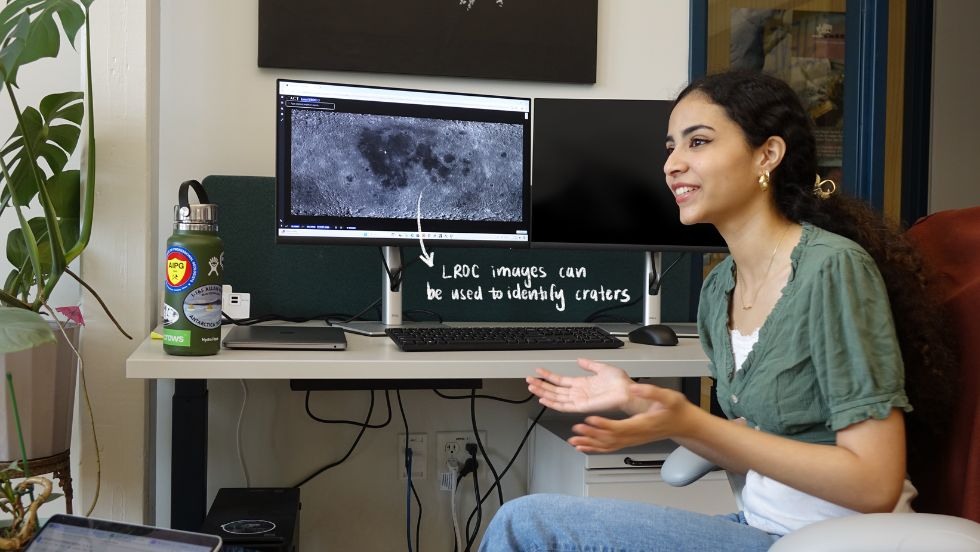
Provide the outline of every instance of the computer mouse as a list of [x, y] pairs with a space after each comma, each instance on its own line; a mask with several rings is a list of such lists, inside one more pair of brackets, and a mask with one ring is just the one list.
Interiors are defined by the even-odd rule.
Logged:
[[669, 326], [661, 324], [654, 324], [640, 327], [632, 331], [627, 335], [630, 342], [649, 345], [666, 346], [678, 345], [678, 339], [674, 330]]

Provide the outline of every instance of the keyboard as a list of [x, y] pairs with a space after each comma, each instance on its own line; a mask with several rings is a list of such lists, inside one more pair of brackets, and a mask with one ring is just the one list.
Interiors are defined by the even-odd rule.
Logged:
[[622, 347], [624, 343], [604, 330], [594, 326], [556, 327], [506, 326], [490, 326], [486, 327], [415, 327], [389, 328], [385, 330], [389, 338], [404, 352], [433, 351], [485, 351], [510, 350], [602, 349], [608, 349]]

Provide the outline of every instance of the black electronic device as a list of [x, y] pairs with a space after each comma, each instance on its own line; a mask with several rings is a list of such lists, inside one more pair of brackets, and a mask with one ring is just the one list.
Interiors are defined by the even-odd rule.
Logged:
[[724, 251], [726, 245], [716, 230], [709, 224], [682, 225], [674, 195], [666, 185], [663, 170], [666, 159], [665, 139], [672, 102], [656, 100], [564, 99], [537, 98], [534, 102], [534, 151], [531, 237], [533, 247], [625, 249], [652, 251]]
[[677, 345], [679, 341], [677, 334], [674, 329], [667, 325], [661, 324], [644, 325], [628, 333], [629, 342], [649, 345], [666, 346], [672, 346]]
[[277, 80], [276, 200], [277, 242], [379, 245], [419, 245], [421, 237], [429, 245], [528, 247], [530, 226], [530, 98], [522, 98], [297, 81]]
[[623, 342], [597, 326], [574, 326], [564, 327], [542, 326], [497, 326], [451, 327], [422, 327], [390, 328], [385, 331], [401, 350], [408, 352], [429, 351], [474, 351], [519, 350], [593, 349], [608, 349], [622, 347]]
[[294, 552], [298, 549], [299, 529], [300, 492], [298, 488], [220, 488], [201, 528], [201, 532], [219, 536], [229, 550], [284, 552]]

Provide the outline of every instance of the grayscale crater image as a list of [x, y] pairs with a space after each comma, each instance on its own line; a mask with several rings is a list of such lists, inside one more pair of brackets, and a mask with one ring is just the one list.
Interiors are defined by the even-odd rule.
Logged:
[[292, 115], [291, 199], [293, 215], [415, 219], [418, 199], [422, 192], [421, 213], [424, 219], [520, 222], [522, 218], [523, 142], [523, 125], [342, 113], [312, 110], [293, 110]]

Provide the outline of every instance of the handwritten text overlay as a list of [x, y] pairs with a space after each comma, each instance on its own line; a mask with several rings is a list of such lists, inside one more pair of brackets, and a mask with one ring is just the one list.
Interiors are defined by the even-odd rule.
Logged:
[[579, 266], [557, 268], [558, 283], [539, 281], [555, 277], [542, 266], [501, 266], [491, 265], [484, 267], [478, 264], [440, 265], [439, 279], [434, 286], [431, 281], [426, 281], [426, 298], [430, 301], [484, 301], [517, 300], [532, 302], [550, 302], [559, 313], [565, 310], [567, 301], [602, 303], [627, 303], [631, 301], [629, 290], [624, 288], [615, 289], [599, 284], [580, 285], [588, 278], [587, 268]]

